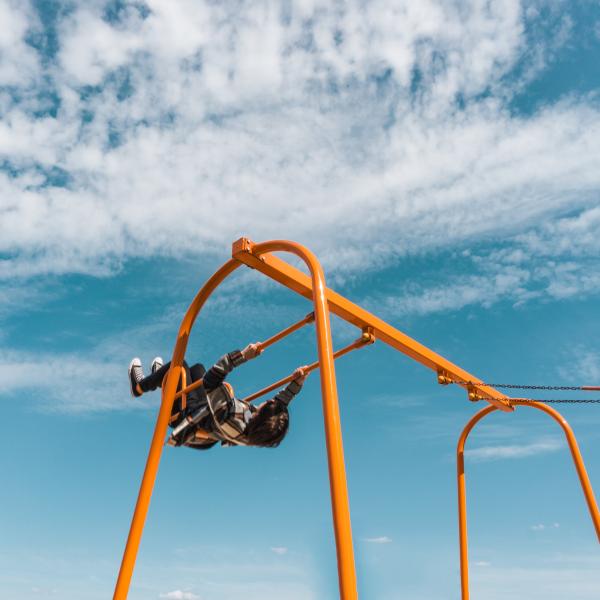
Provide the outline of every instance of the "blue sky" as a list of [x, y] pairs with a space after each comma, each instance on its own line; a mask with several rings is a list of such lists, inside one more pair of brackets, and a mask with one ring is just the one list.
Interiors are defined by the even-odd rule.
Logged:
[[[185, 309], [202, 283], [230, 254], [230, 243], [244, 234], [253, 239], [287, 238], [304, 243], [321, 257], [331, 286], [478, 376], [495, 381], [572, 385], [600, 383], [600, 259], [600, 8], [595, 1], [329, 2], [202, 3], [189, 1], [81, 2], [0, 0], [0, 387], [5, 425], [1, 443], [0, 596], [9, 600], [111, 598], [158, 406], [158, 394], [131, 400], [125, 372], [131, 357], [169, 356]], [[164, 453], [130, 593], [131, 600], [334, 599], [337, 588], [318, 377], [314, 373], [292, 408], [291, 431], [279, 450], [215, 449], [205, 454], [169, 447]], [[360, 595], [370, 599], [452, 600], [459, 596], [454, 448], [463, 425], [477, 409], [460, 390], [438, 387], [432, 373], [379, 343], [338, 361], [338, 378]], [[472, 594], [479, 600], [596, 600], [600, 586], [600, 551], [560, 430], [542, 415], [522, 407], [511, 415], [495, 414], [470, 437], [468, 459]], [[210, 301], [193, 332], [187, 358], [209, 363], [227, 351], [266, 337], [308, 313], [310, 304], [253, 272], [240, 270]], [[316, 355], [309, 327], [236, 372], [231, 380], [241, 396], [283, 376]], [[593, 406], [566, 406], [563, 411], [578, 437], [592, 483], [600, 494], [600, 412]], [[345, 345], [357, 332], [334, 318], [335, 345]]]

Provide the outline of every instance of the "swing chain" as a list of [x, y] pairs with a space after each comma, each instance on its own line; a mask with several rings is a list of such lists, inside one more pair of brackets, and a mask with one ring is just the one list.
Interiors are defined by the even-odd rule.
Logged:
[[[442, 371], [438, 371], [438, 383], [441, 385], [448, 385], [452, 383], [466, 386], [469, 391], [469, 400], [475, 402], [485, 399], [475, 391], [474, 387], [487, 387], [528, 390], [549, 390], [574, 391], [578, 392], [585, 391], [595, 391], [600, 388], [593, 386], [555, 385], [522, 385], [514, 383], [493, 383], [466, 381], [459, 379], [454, 379], [449, 375]], [[545, 404], [600, 404], [600, 398], [571, 399], [563, 398], [509, 398], [506, 400], [518, 400], [525, 403], [534, 402], [541, 402]]]
[[537, 385], [527, 385], [499, 383], [476, 383], [458, 380], [453, 380], [453, 383], [468, 385], [476, 385], [480, 387], [490, 387], [512, 389], [532, 389], [537, 390], [570, 391], [586, 391], [582, 386], [559, 386]]
[[511, 400], [518, 400], [519, 402], [528, 403], [535, 402], [553, 404], [600, 404], [600, 399], [540, 399], [514, 398]]
[[[586, 391], [586, 388], [581, 386], [559, 386], [537, 385], [526, 385], [499, 383], [475, 382], [452, 379], [442, 374], [438, 374], [438, 381], [442, 384], [446, 384], [450, 383], [469, 386], [471, 388], [475, 386], [480, 387], [488, 387], [512, 389], [542, 390], [546, 391], [550, 390], [555, 391]], [[600, 399], [540, 399], [518, 398], [513, 398], [509, 400], [517, 400], [524, 403], [530, 403], [537, 402], [551, 404], [600, 404]], [[474, 399], [484, 399], [476, 396]]]

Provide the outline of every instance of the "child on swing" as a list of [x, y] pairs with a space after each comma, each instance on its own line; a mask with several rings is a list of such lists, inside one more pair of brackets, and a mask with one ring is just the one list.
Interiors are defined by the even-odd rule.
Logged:
[[[240, 445], [267, 447], [276, 447], [281, 443], [289, 428], [288, 405], [300, 391], [308, 373], [306, 366], [297, 368], [289, 384], [271, 399], [256, 407], [235, 397], [232, 386], [224, 380], [233, 369], [261, 354], [260, 344], [254, 342], [241, 350], [235, 350], [222, 356], [207, 372], [200, 363], [190, 367], [183, 361], [187, 386], [202, 378], [203, 385], [188, 393], [185, 407], [181, 407], [181, 397], [174, 401], [170, 425], [177, 428], [189, 416], [203, 413], [200, 409], [206, 408], [206, 414], [191, 426], [191, 436], [189, 428], [184, 428], [185, 436], [175, 439], [173, 445], [183, 445], [197, 449], [207, 449], [219, 442], [225, 446]], [[131, 395], [136, 397], [162, 386], [163, 379], [170, 368], [170, 363], [163, 364], [163, 360], [158, 356], [152, 362], [150, 375], [144, 376], [141, 360], [136, 357], [129, 364], [129, 376]]]

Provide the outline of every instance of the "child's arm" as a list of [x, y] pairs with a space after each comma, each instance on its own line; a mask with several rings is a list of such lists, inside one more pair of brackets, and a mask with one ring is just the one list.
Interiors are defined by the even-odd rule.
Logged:
[[281, 401], [288, 405], [301, 390], [304, 382], [309, 373], [306, 370], [306, 366], [297, 368], [294, 372], [295, 377], [286, 387], [275, 395], [273, 399]]
[[209, 392], [215, 389], [223, 383], [229, 373], [236, 367], [251, 359], [256, 357], [260, 352], [258, 344], [250, 344], [242, 350], [235, 350], [221, 357], [205, 374], [203, 378], [204, 389]]

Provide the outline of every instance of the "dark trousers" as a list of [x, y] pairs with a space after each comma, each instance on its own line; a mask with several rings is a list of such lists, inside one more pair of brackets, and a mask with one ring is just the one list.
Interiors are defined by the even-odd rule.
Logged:
[[[163, 379], [170, 368], [171, 362], [168, 362], [154, 373], [149, 375], [140, 381], [139, 385], [143, 392], [153, 391], [162, 386]], [[195, 364], [190, 367], [185, 360], [183, 364], [186, 376], [186, 386], [203, 377], [205, 370], [201, 364]], [[187, 395], [188, 407], [196, 406], [203, 401], [202, 396], [197, 388]], [[175, 401], [174, 412], [178, 412], [177, 406], [179, 402]], [[181, 378], [178, 384], [178, 392], [181, 388]]]

